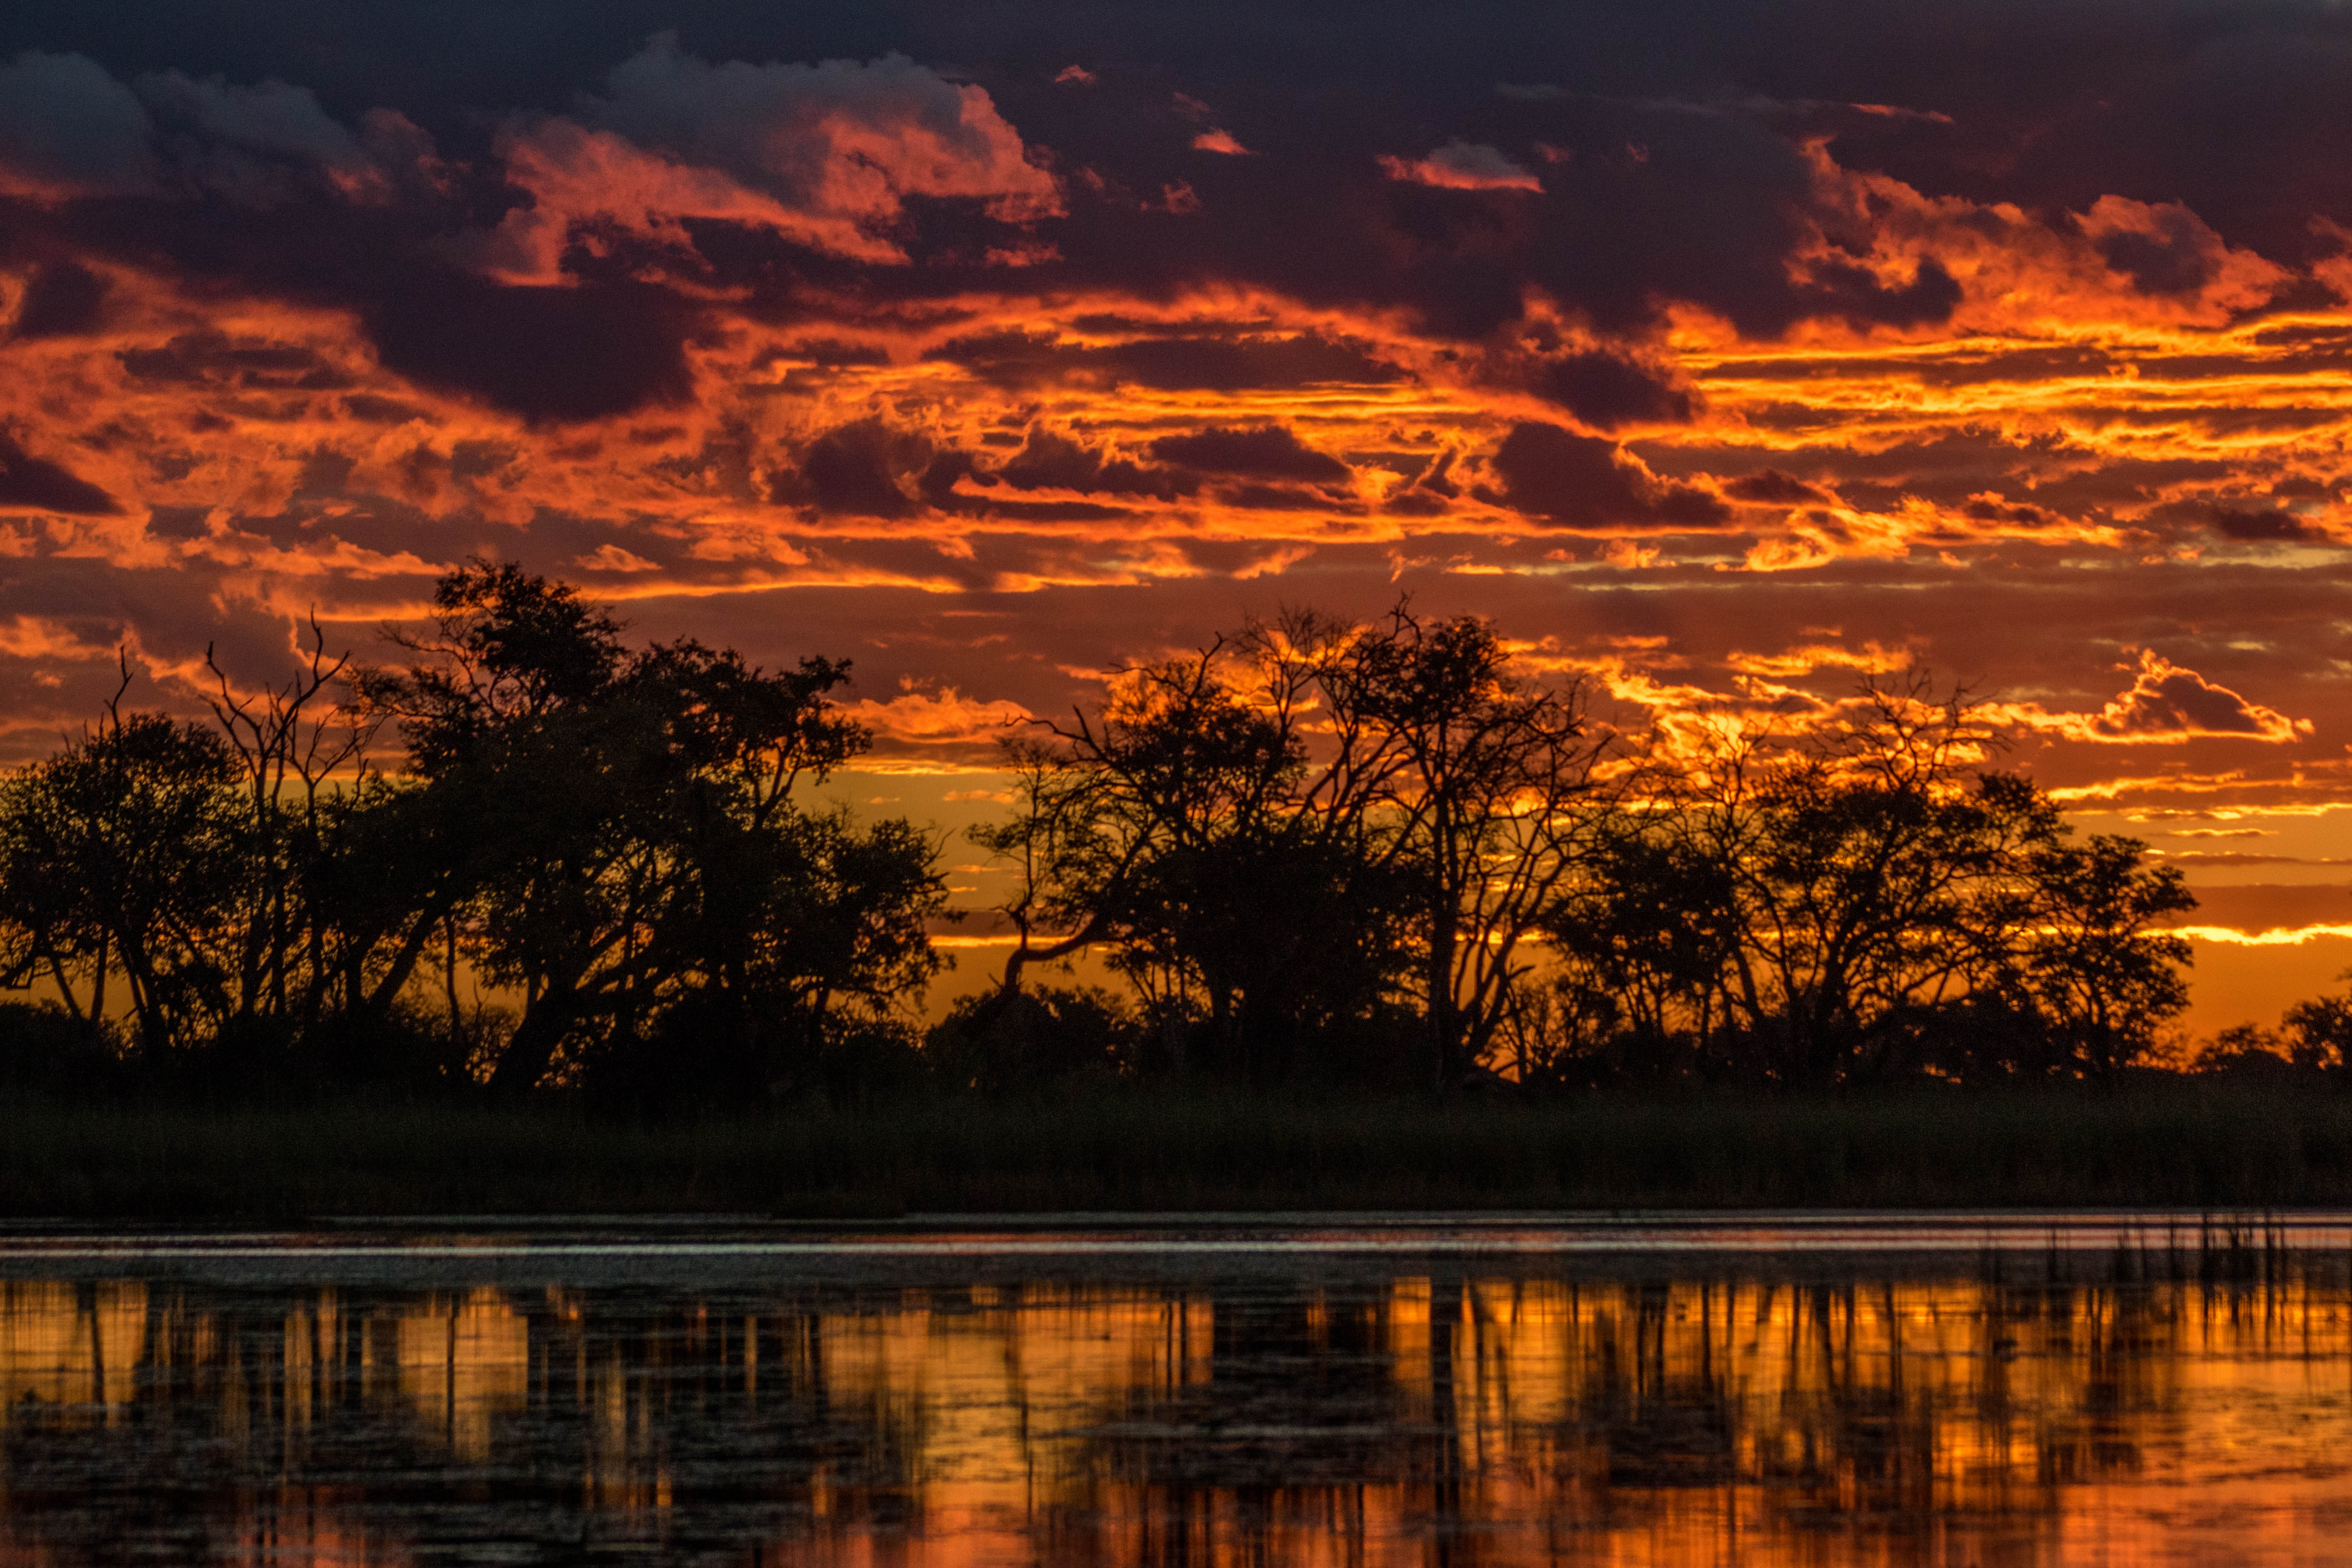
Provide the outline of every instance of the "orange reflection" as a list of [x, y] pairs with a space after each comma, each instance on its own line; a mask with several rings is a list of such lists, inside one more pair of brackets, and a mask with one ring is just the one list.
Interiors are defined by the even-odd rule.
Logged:
[[1297, 1287], [1101, 1288], [1064, 1284], [677, 1298], [488, 1288], [372, 1300], [321, 1289], [286, 1294], [268, 1308], [131, 1284], [37, 1282], [0, 1287], [0, 1389], [5, 1395], [0, 1563], [95, 1561], [60, 1475], [98, 1476], [129, 1492], [168, 1476], [221, 1560], [388, 1563], [454, 1530], [511, 1531], [515, 1543], [729, 1542], [749, 1562], [961, 1564], [1012, 1561], [1202, 1563], [2135, 1562], [2213, 1547], [2238, 1560], [2334, 1561], [2333, 1523], [2352, 1510], [2352, 1297], [2336, 1259], [2234, 1284], [2129, 1281], [2143, 1259], [2117, 1259], [2118, 1284], [2012, 1286], [1979, 1279], [1802, 1284], [1731, 1278], [1632, 1282], [1434, 1274]]

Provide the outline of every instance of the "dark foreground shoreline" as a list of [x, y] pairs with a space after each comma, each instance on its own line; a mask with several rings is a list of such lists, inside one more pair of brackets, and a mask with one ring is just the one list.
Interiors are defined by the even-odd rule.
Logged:
[[2352, 1097], [2329, 1090], [2183, 1084], [2115, 1091], [1660, 1099], [1595, 1097], [1533, 1103], [1106, 1094], [1016, 1100], [928, 1100], [854, 1108], [793, 1107], [729, 1118], [629, 1121], [557, 1103], [512, 1106], [346, 1101], [267, 1108], [0, 1103], [0, 1217], [167, 1220], [445, 1214], [718, 1214], [853, 1219], [924, 1213], [979, 1214], [1751, 1208], [2171, 1207], [2192, 1210], [2352, 1205]]

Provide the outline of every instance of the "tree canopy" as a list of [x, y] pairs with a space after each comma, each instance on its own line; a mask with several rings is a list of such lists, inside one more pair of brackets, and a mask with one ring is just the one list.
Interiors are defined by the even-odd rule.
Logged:
[[[1442, 1091], [1507, 1079], [1526, 1089], [1675, 1080], [1811, 1089], [1905, 1080], [2110, 1079], [2151, 1058], [2185, 1005], [2187, 946], [2163, 926], [2194, 902], [2178, 875], [2122, 837], [2078, 839], [1964, 697], [1918, 676], [1866, 683], [1845, 702], [1774, 715], [1691, 715], [1645, 736], [1610, 724], [1581, 679], [1536, 670], [1486, 621], [1423, 617], [1407, 603], [1367, 625], [1297, 611], [1113, 677], [1098, 700], [1005, 738], [1014, 806], [972, 836], [1015, 873], [1001, 981], [924, 1031], [920, 999], [945, 964], [930, 932], [952, 914], [932, 831], [899, 818], [861, 822], [812, 792], [872, 742], [835, 702], [849, 667], [820, 656], [772, 671], [691, 639], [645, 645], [572, 586], [480, 559], [442, 578], [425, 624], [390, 632], [383, 663], [331, 655], [313, 623], [296, 674], [278, 688], [245, 688], [215, 668], [210, 725], [124, 707], [125, 687], [79, 737], [0, 782], [0, 982], [40, 990], [87, 1037], [214, 1081], [426, 1081], [501, 1095], [572, 1089], [638, 1102], [719, 1101], [908, 1078], [990, 1091], [1068, 1077], [1360, 1084]], [[2347, 1032], [2333, 1001], [2297, 1013], [2277, 1057], [2339, 1066]], [[1097, 958], [1124, 991], [1035, 984], [1082, 954]]]

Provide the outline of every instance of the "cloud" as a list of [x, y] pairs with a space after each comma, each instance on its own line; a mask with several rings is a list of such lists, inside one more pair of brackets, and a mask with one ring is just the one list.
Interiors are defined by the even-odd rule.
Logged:
[[81, 55], [26, 51], [0, 68], [0, 189], [45, 199], [142, 193], [154, 189], [157, 169], [150, 142], [152, 127], [138, 97], [98, 63]]
[[1192, 138], [1192, 150], [1234, 156], [1250, 156], [1252, 153], [1227, 132], [1219, 128], [1213, 128]]
[[0, 655], [19, 659], [57, 659], [79, 662], [111, 658], [115, 650], [110, 640], [88, 637], [81, 626], [52, 617], [19, 614], [0, 618]]
[[178, 334], [158, 347], [124, 349], [116, 358], [134, 381], [225, 390], [273, 387], [309, 391], [339, 391], [355, 384], [352, 373], [306, 346], [261, 341], [239, 342], [219, 332], [202, 330]]
[[1020, 137], [981, 87], [952, 82], [896, 53], [866, 63], [837, 59], [814, 64], [729, 62], [714, 66], [685, 53], [665, 34], [611, 72], [609, 95], [583, 105], [592, 121], [646, 144], [724, 171], [798, 207], [874, 222], [892, 221], [908, 196], [968, 198], [986, 202], [992, 216], [1012, 223], [1049, 216], [1061, 211], [1060, 189], [1049, 173], [1031, 162]]
[[1700, 402], [1687, 386], [1675, 384], [1672, 376], [1605, 350], [1567, 354], [1543, 363], [1534, 377], [1534, 390], [1591, 428], [1607, 431], [1635, 424], [1685, 424], [1697, 415]]
[[71, 260], [52, 261], [37, 268], [27, 279], [13, 326], [13, 335], [21, 340], [75, 337], [92, 332], [103, 324], [110, 284], [103, 275]]
[[2328, 537], [2326, 531], [2306, 519], [2279, 507], [2238, 507], [2216, 505], [2208, 510], [2210, 526], [2223, 538], [2241, 542], [2326, 542]]
[[639, 142], [723, 170], [800, 206], [880, 221], [894, 217], [908, 195], [984, 199], [996, 216], [1012, 222], [1050, 216], [1061, 210], [1058, 186], [1047, 172], [1030, 162], [1020, 138], [980, 86], [954, 84], [900, 54], [864, 63], [833, 58], [817, 64], [728, 62], [714, 66], [679, 50], [673, 36], [661, 35], [610, 74], [609, 95], [584, 104], [590, 120]]
[[2284, 280], [2284, 271], [2246, 252], [2233, 252], [2221, 237], [2195, 213], [2180, 203], [2148, 204], [2106, 194], [2075, 221], [2103, 261], [2144, 294], [2186, 298], [2201, 294], [2228, 273], [2241, 289], [2263, 289]]
[[[216, 6], [128, 0], [115, 30], [59, 34], [25, 6], [0, 15], [0, 612], [127, 631], [177, 661], [315, 603], [357, 632], [414, 610], [436, 571], [477, 549], [597, 579], [665, 633], [725, 638], [768, 658], [853, 653], [866, 680], [953, 679], [1039, 712], [1062, 710], [1086, 677], [1291, 603], [1373, 616], [1401, 594], [1537, 638], [1666, 639], [1632, 662], [1676, 675], [1647, 694], [1834, 693], [1853, 677], [1833, 650], [1899, 649], [1996, 689], [2082, 690], [2074, 713], [2025, 706], [2036, 774], [2055, 789], [2181, 800], [2352, 799], [2336, 714], [2352, 642], [2339, 540], [2352, 540], [2352, 236], [2330, 224], [2352, 209], [2352, 29], [2313, 6], [1969, 10], [1926, 45], [1915, 10], [1831, 4], [1705, 29], [1661, 8], [1394, 9], [1354, 20], [1345, 49], [1265, 17], [1096, 7], [1010, 28], [967, 6], [743, 16], [648, 45], [658, 6], [310, 9], [301, 26], [221, 27]], [[0, 730], [47, 738], [104, 693], [69, 686], [0, 702]], [[2259, 704], [2185, 668], [2109, 679], [2114, 650], [2159, 640], [2184, 667], [2262, 671]], [[2251, 759], [2238, 773], [2161, 768], [2183, 737]], [[1553, 61], [1551, 91], [1496, 93], [1527, 58]], [[1212, 155], [1195, 142], [1244, 125], [1258, 156]]]
[[1583, 531], [1692, 531], [1721, 528], [1730, 521], [1730, 511], [1714, 492], [1687, 483], [1659, 479], [1638, 460], [1607, 439], [1579, 435], [1548, 423], [1521, 423], [1512, 427], [1490, 462], [1502, 485], [1496, 500], [1520, 512], [1563, 528]]
[[970, 454], [940, 447], [922, 432], [899, 427], [876, 416], [829, 429], [799, 446], [789, 465], [779, 466], [770, 479], [769, 499], [778, 504], [804, 506], [825, 517], [853, 516], [896, 521], [913, 519], [939, 508], [971, 510], [977, 506], [954, 493], [956, 482], [980, 471]]
[[1107, 342], [1070, 341], [1050, 332], [1010, 329], [956, 338], [929, 352], [929, 357], [963, 366], [995, 385], [1014, 388], [1078, 384], [1108, 389], [1125, 384], [1168, 391], [1196, 390], [1229, 393], [1250, 389], [1292, 389], [1324, 384], [1393, 383], [1406, 379], [1402, 370], [1374, 356], [1371, 344], [1310, 333], [1153, 331]]
[[979, 86], [953, 84], [902, 56], [805, 64], [710, 63], [679, 50], [674, 35], [661, 34], [609, 74], [605, 95], [582, 95], [580, 121], [552, 116], [510, 122], [497, 143], [509, 182], [531, 198], [470, 246], [478, 266], [508, 282], [554, 282], [576, 237], [605, 227], [692, 253], [691, 224], [725, 223], [770, 231], [793, 243], [862, 262], [900, 263], [909, 259], [895, 234], [910, 198], [961, 198], [982, 205], [991, 218], [1019, 225], [1060, 213], [1060, 190]]
[[198, 80], [174, 69], [142, 77], [135, 85], [165, 145], [173, 149], [172, 165], [175, 175], [246, 207], [267, 210], [294, 198], [299, 176], [314, 171], [346, 195], [373, 195], [385, 184], [372, 154], [351, 132], [326, 113], [310, 89], [271, 79], [254, 86], [234, 85], [219, 75]]
[[608, 541], [592, 553], [573, 558], [572, 565], [583, 571], [628, 574], [661, 571], [660, 565]]
[[1822, 489], [1775, 468], [1766, 468], [1726, 481], [1721, 488], [1723, 496], [1731, 500], [1755, 505], [1785, 507], [1808, 505], [1823, 506], [1833, 504], [1833, 498]]
[[1911, 650], [1888, 650], [1874, 641], [1858, 649], [1828, 644], [1814, 644], [1788, 648], [1777, 654], [1758, 654], [1733, 650], [1726, 656], [1725, 662], [1729, 669], [1778, 681], [1801, 678], [1825, 669], [1849, 669], [1870, 674], [1883, 674], [1905, 669], [1914, 659]]
[[994, 478], [1021, 489], [1058, 489], [1080, 492], [1149, 497], [1169, 501], [1197, 488], [1187, 477], [1108, 455], [1041, 426], [1028, 431], [1021, 450], [993, 471]]
[[964, 697], [952, 684], [934, 690], [919, 689], [910, 682], [902, 694], [885, 702], [866, 699], [845, 707], [845, 715], [873, 731], [887, 751], [945, 749], [974, 752], [983, 747], [992, 748], [1009, 727], [1027, 721], [1032, 715], [1021, 704], [1006, 700], [990, 701]]
[[1454, 190], [1512, 190], [1542, 194], [1543, 183], [1493, 147], [1456, 140], [1418, 159], [1407, 160], [1382, 153], [1376, 161], [1382, 173], [1391, 180]]
[[83, 516], [113, 515], [122, 510], [104, 489], [76, 476], [57, 462], [30, 455], [11, 435], [0, 429], [0, 510], [49, 512]]
[[2095, 714], [2049, 712], [2032, 704], [1996, 704], [1989, 710], [2000, 721], [2076, 741], [2110, 744], [2179, 743], [2199, 738], [2231, 738], [2287, 744], [2313, 732], [2312, 721], [2292, 719], [2147, 650], [2140, 654], [2134, 683]]
[[763, 228], [812, 248], [866, 261], [898, 262], [906, 258], [898, 245], [868, 230], [856, 215], [795, 208], [720, 171], [682, 163], [639, 148], [617, 133], [588, 130], [568, 120], [552, 119], [507, 130], [497, 143], [509, 183], [530, 195], [530, 204], [509, 211], [494, 231], [463, 241], [457, 250], [490, 277], [510, 283], [560, 284], [567, 280], [566, 257], [583, 231], [619, 232], [690, 254], [694, 246], [690, 222], [726, 222]]
[[684, 342], [699, 314], [690, 303], [659, 287], [625, 280], [582, 286], [509, 286], [462, 273], [421, 270], [414, 287], [371, 301], [360, 317], [385, 366], [425, 386], [467, 395], [532, 421], [582, 421], [604, 418], [653, 405], [691, 403], [696, 387]]
[[1189, 434], [1159, 437], [1148, 448], [1154, 459], [1206, 473], [1262, 479], [1337, 484], [1347, 483], [1352, 473], [1344, 462], [1303, 445], [1293, 431], [1282, 426], [1269, 425], [1248, 427], [1212, 427]]

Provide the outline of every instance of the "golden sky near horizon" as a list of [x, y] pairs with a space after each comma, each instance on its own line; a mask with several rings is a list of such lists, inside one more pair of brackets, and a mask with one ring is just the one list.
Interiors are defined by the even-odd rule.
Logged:
[[368, 21], [334, 5], [260, 24], [27, 18], [0, 40], [0, 753], [35, 756], [93, 711], [127, 643], [163, 703], [187, 706], [207, 647], [255, 682], [284, 670], [307, 613], [364, 655], [379, 624], [416, 614], [436, 575], [478, 551], [581, 582], [648, 635], [733, 643], [761, 660], [847, 656], [877, 752], [844, 794], [954, 826], [993, 808], [992, 740], [1006, 722], [1084, 701], [1101, 676], [1285, 606], [1489, 615], [1537, 670], [1584, 677], [1627, 730], [1702, 709], [1818, 721], [1865, 675], [1920, 664], [1978, 692], [2086, 830], [2132, 832], [2206, 889], [2198, 1021], [2213, 1027], [2322, 988], [2352, 954], [2345, 563], [2352, 535], [2351, 32], [2328, 7], [1950, 8], [1876, 18], [1822, 4], [1561, 19], [1492, 5], [1449, 27], [1372, 15], [1289, 29], [1232, 9], [963, 16], [916, 7], [763, 22], [722, 5], [618, 14], [558, 43], [544, 16]]

